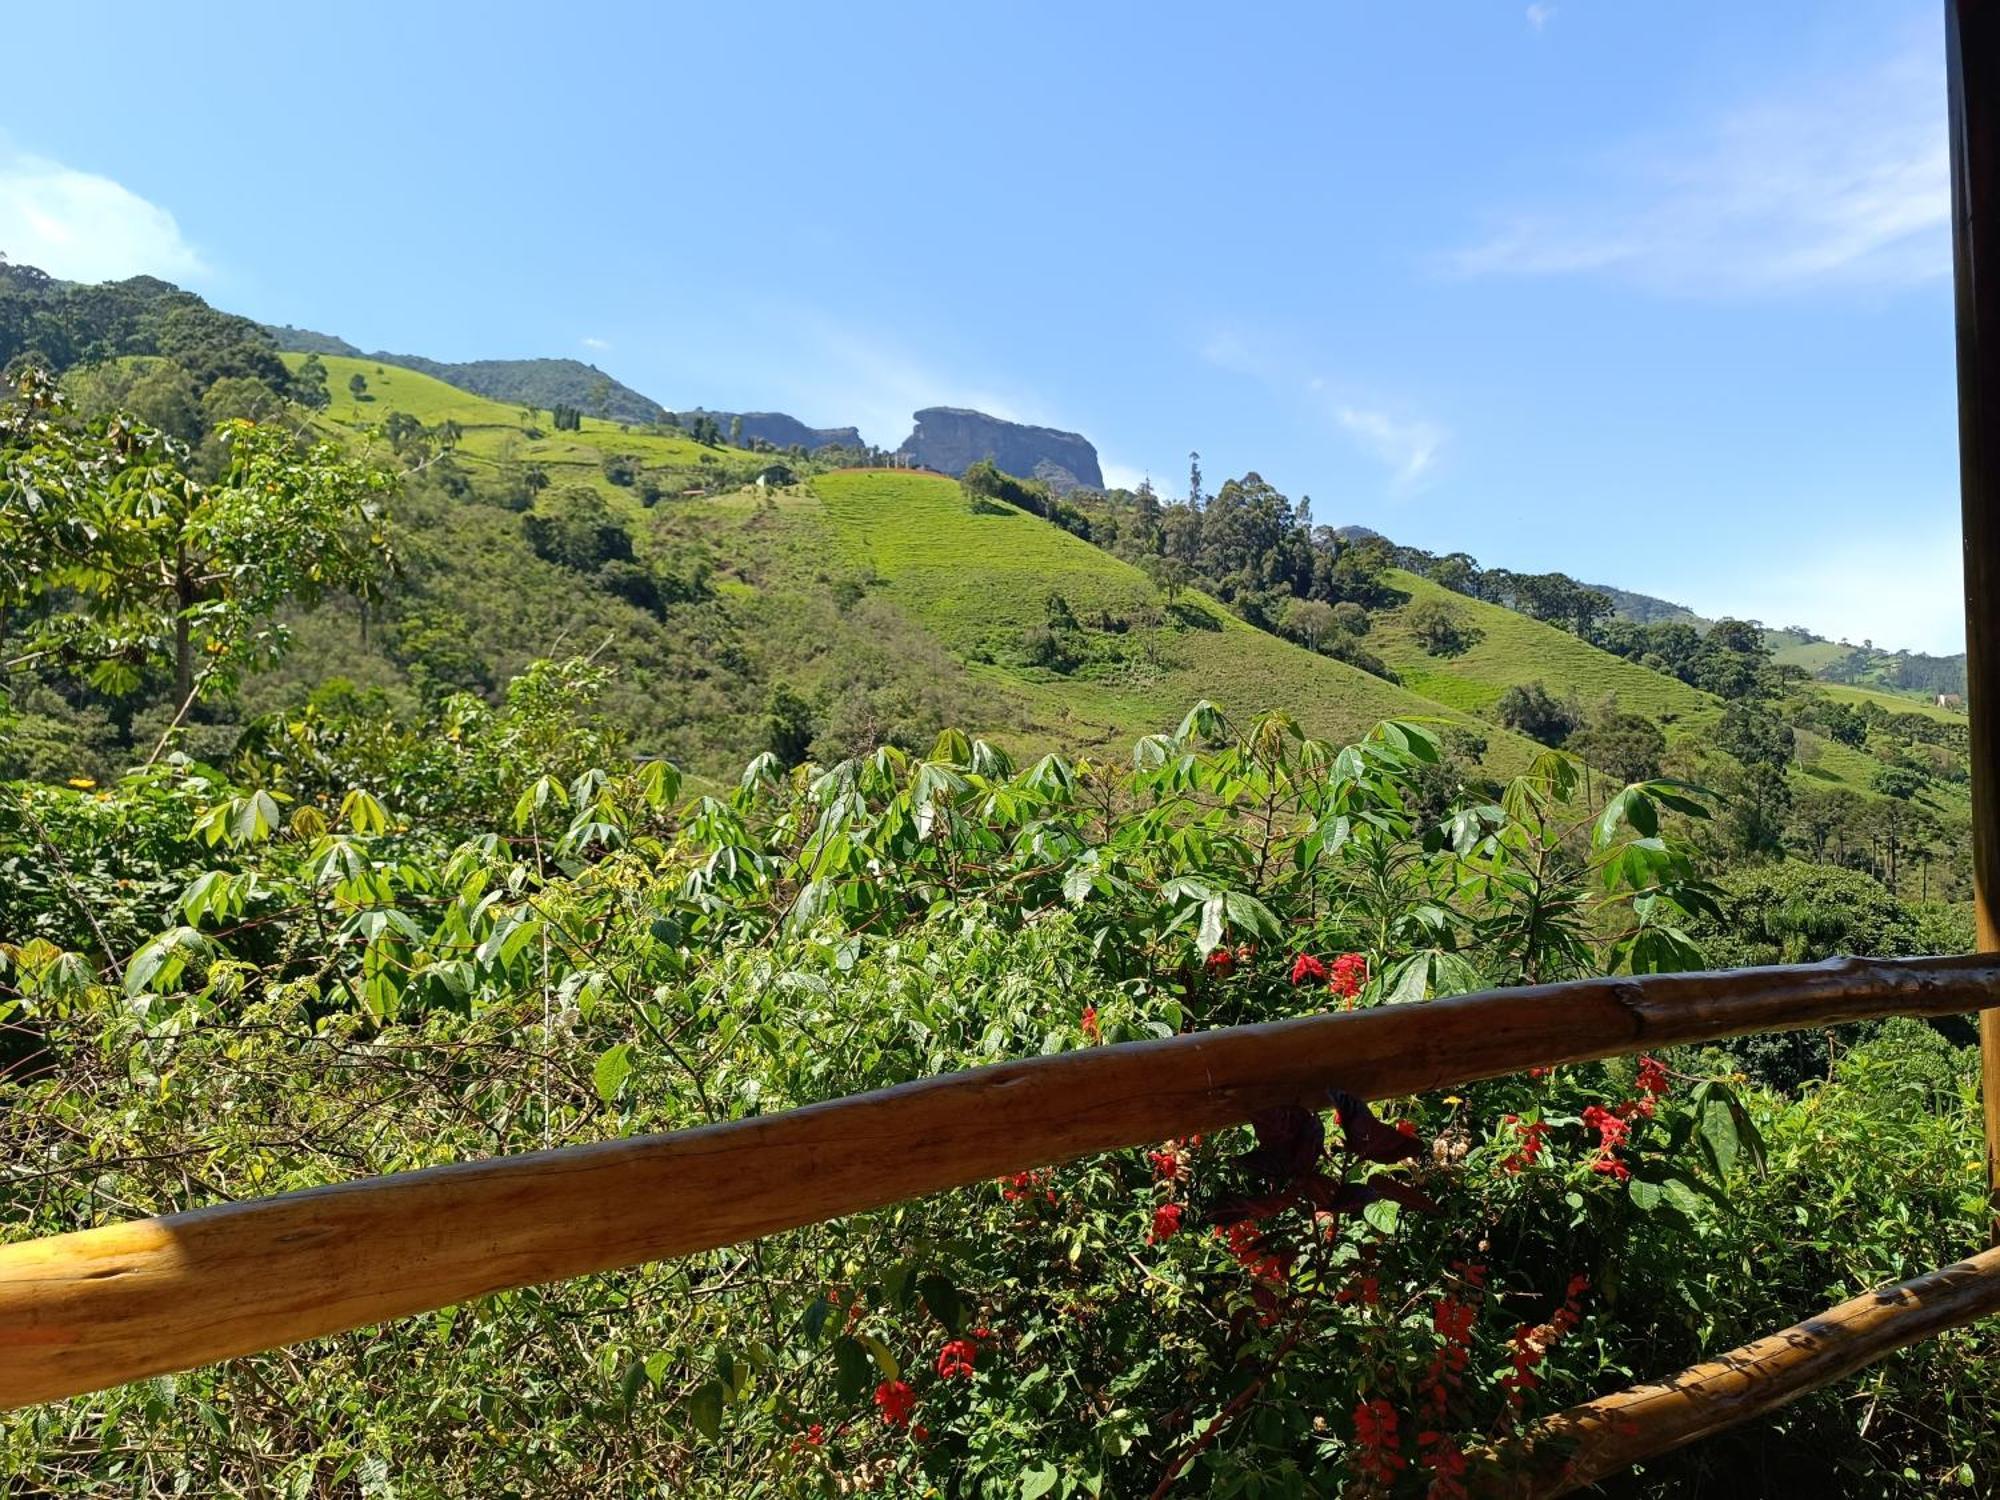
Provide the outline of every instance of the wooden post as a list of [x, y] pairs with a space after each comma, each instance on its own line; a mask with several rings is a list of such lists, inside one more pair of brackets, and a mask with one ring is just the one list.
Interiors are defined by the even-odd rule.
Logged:
[[1840, 959], [1795, 967], [1590, 979], [1219, 1030], [1004, 1063], [778, 1113], [689, 1130], [440, 1167], [0, 1246], [0, 1408], [44, 1401], [413, 1314], [501, 1290], [686, 1255], [1063, 1160], [1238, 1123], [1275, 1104], [1327, 1105], [1330, 1086], [1370, 1099], [1408, 1095], [1523, 1070], [1762, 1031], [1894, 1015], [1946, 1015], [2000, 1004], [2000, 959], [1976, 955], [1893, 960]]
[[1788, 1404], [1897, 1351], [1945, 1331], [2000, 1314], [2000, 1249], [1990, 1249], [1957, 1264], [1863, 1294], [1795, 1325], [1672, 1376], [1581, 1404], [1541, 1420], [1518, 1442], [1487, 1455], [1473, 1492], [1499, 1500], [1544, 1500], [1594, 1485], [1640, 1462]]
[[[1979, 951], [2000, 952], [2000, 7], [1987, 0], [1946, 0], [1946, 56], [1949, 110], [1962, 510], [1975, 913]], [[2000, 1211], [2000, 1018], [1989, 1012], [1981, 1014], [1982, 1086], [1989, 1188]]]

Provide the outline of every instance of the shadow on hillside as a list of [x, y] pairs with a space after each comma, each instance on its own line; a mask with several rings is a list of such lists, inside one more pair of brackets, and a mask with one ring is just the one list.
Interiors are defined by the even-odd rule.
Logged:
[[983, 497], [976, 497], [971, 504], [971, 514], [1010, 517], [1022, 514], [1018, 510]]
[[1200, 604], [1188, 601], [1178, 601], [1167, 606], [1167, 614], [1176, 622], [1186, 628], [1206, 630], [1214, 632], [1222, 630], [1223, 625], [1220, 617]]

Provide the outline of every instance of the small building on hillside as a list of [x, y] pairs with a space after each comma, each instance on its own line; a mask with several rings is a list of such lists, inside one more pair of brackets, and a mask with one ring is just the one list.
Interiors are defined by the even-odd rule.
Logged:
[[775, 463], [767, 466], [758, 473], [755, 479], [756, 486], [761, 489], [791, 486], [797, 482], [796, 474], [787, 464]]
[[1954, 692], [1944, 692], [1936, 695], [1935, 703], [1938, 708], [1956, 711], [1963, 711], [1964, 704], [1962, 695]]

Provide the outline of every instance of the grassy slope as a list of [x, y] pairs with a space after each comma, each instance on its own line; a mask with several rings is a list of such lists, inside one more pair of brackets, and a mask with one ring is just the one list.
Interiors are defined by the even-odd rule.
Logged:
[[1811, 685], [1814, 690], [1836, 700], [1855, 704], [1872, 703], [1893, 714], [1908, 713], [1948, 723], [1967, 724], [1967, 716], [1963, 713], [1937, 707], [1933, 701], [1911, 695], [1903, 695], [1882, 690], [1831, 683], [1816, 683]]
[[[1607, 653], [1562, 630], [1500, 606], [1460, 596], [1416, 575], [1391, 569], [1386, 580], [1410, 596], [1407, 604], [1381, 617], [1366, 642], [1417, 692], [1474, 713], [1489, 714], [1507, 687], [1539, 681], [1559, 697], [1573, 694], [1588, 708], [1615, 694], [1621, 708], [1653, 719], [1667, 729], [1670, 744], [1699, 740], [1723, 712], [1720, 700], [1667, 675]], [[1800, 778], [1810, 785], [1842, 787], [1868, 795], [1878, 762], [1860, 751], [1803, 731], [1799, 736]], [[1429, 655], [1402, 623], [1408, 607], [1430, 597], [1448, 600], [1485, 633], [1480, 643], [1453, 659]]]
[[[1414, 691], [1475, 712], [1489, 712], [1507, 688], [1539, 680], [1558, 697], [1573, 694], [1588, 707], [1615, 694], [1621, 707], [1667, 726], [1710, 721], [1720, 713], [1720, 701], [1669, 676], [1614, 656], [1566, 632], [1497, 605], [1466, 598], [1413, 574], [1390, 569], [1384, 581], [1409, 596], [1409, 603], [1380, 617], [1366, 644], [1394, 668]], [[1479, 643], [1458, 657], [1435, 657], [1416, 641], [1402, 621], [1410, 606], [1429, 599], [1442, 599], [1457, 608], [1484, 633]]]
[[[955, 483], [935, 476], [847, 470], [814, 481], [832, 538], [854, 566], [874, 570], [888, 597], [962, 659], [1008, 658], [1023, 630], [1044, 622], [1046, 596], [1060, 590], [1079, 619], [1158, 607], [1158, 593], [1139, 570], [1036, 518], [1003, 506], [973, 514]], [[1179, 601], [1180, 618], [1154, 630], [1160, 665], [1134, 665], [1108, 680], [1087, 680], [989, 663], [975, 669], [1028, 708], [1022, 738], [1086, 745], [1116, 743], [1174, 725], [1194, 701], [1205, 697], [1238, 715], [1282, 708], [1314, 735], [1351, 739], [1385, 717], [1462, 719], [1434, 701], [1256, 630], [1230, 615], [1212, 600], [1191, 592]], [[1517, 735], [1491, 729], [1489, 757], [1502, 767], [1521, 765], [1536, 748]]]
[[[757, 462], [756, 456], [729, 447], [708, 449], [687, 438], [621, 430], [619, 424], [586, 417], [577, 432], [555, 432], [545, 411], [532, 425], [521, 408], [466, 392], [419, 372], [362, 359], [324, 356], [332, 402], [324, 417], [345, 428], [364, 428], [384, 422], [392, 412], [404, 411], [430, 427], [449, 418], [459, 424], [463, 434], [456, 454], [476, 470], [491, 470], [503, 462], [538, 463], [555, 483], [587, 483], [612, 496], [631, 500], [630, 491], [618, 489], [602, 477], [601, 460], [605, 453], [631, 454], [648, 467], [697, 470], [705, 459]], [[349, 388], [349, 377], [358, 373], [368, 382], [367, 401], [355, 402]], [[530, 438], [524, 430], [529, 424], [544, 432], [542, 438]], [[296, 367], [305, 356], [286, 355], [287, 364]]]
[[[1043, 621], [1046, 594], [1059, 589], [1080, 616], [1157, 604], [1157, 593], [1138, 570], [1029, 515], [1003, 510], [973, 516], [950, 481], [922, 475], [854, 471], [823, 476], [813, 495], [787, 500], [778, 523], [794, 560], [749, 566], [719, 582], [744, 610], [779, 584], [752, 625], [750, 645], [778, 671], [809, 684], [814, 674], [780, 636], [798, 631], [798, 591], [823, 592], [831, 558], [881, 575], [886, 600], [949, 652], [949, 676], [984, 687], [993, 716], [980, 727], [1019, 748], [1116, 746], [1174, 723], [1198, 697], [1242, 713], [1282, 707], [1316, 735], [1351, 738], [1385, 717], [1486, 717], [1507, 686], [1536, 680], [1591, 703], [1615, 693], [1622, 706], [1666, 724], [1672, 737], [1697, 734], [1721, 712], [1717, 701], [1671, 678], [1599, 651], [1564, 632], [1497, 606], [1463, 598], [1414, 575], [1392, 572], [1389, 581], [1412, 597], [1446, 596], [1487, 633], [1479, 645], [1458, 658], [1433, 658], [1410, 637], [1397, 610], [1382, 617], [1367, 644], [1404, 678], [1403, 689], [1255, 630], [1196, 593], [1183, 599], [1185, 621], [1158, 630], [1160, 663], [1101, 681], [1006, 667], [983, 658], [1008, 659], [1023, 629]], [[400, 409], [429, 425], [451, 418], [464, 430], [458, 456], [478, 473], [510, 461], [540, 463], [556, 482], [589, 483], [641, 520], [636, 497], [602, 478], [604, 452], [632, 453], [650, 467], [692, 469], [708, 457], [754, 462], [754, 456], [586, 419], [580, 431], [529, 439], [520, 408], [468, 393], [417, 372], [350, 358], [324, 357], [333, 399], [325, 418], [349, 430], [366, 429]], [[1807, 781], [1867, 792], [1877, 762], [1856, 750], [1806, 734], [1800, 743]], [[746, 495], [663, 507], [711, 530], [726, 555], [743, 541], [731, 532], [754, 512]], [[1490, 724], [1484, 725], [1496, 764], [1512, 768], [1534, 753], [1532, 743]], [[356, 403], [346, 382], [361, 373], [374, 400]], [[1924, 711], [1919, 701], [1880, 695], [1885, 705]], [[919, 669], [935, 678], [947, 661], [933, 655]], [[1825, 684], [1835, 696], [1866, 693]]]

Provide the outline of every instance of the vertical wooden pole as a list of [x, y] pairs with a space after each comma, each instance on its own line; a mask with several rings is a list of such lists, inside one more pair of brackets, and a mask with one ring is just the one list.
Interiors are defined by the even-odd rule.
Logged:
[[[1993, 0], [1946, 0], [1946, 59], [1948, 84], [1964, 571], [1967, 618], [1967, 704], [1969, 712], [1973, 858], [1977, 939], [1981, 952], [2000, 951], [2000, 5]], [[2000, 1013], [1981, 1013], [1982, 1085], [1989, 1187], [2000, 1207]]]

